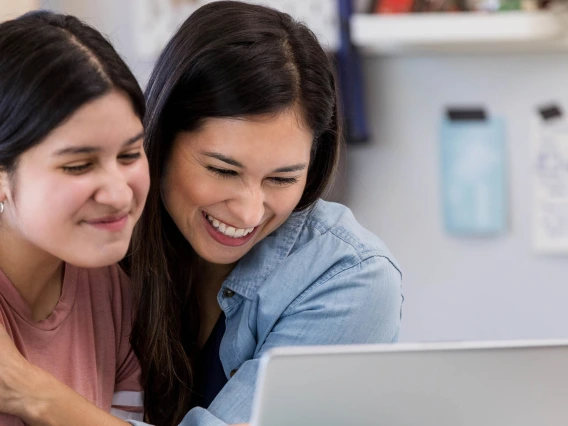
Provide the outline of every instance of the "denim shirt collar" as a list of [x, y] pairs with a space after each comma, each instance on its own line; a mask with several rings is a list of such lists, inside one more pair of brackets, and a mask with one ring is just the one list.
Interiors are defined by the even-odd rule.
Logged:
[[292, 213], [288, 219], [278, 228], [254, 246], [237, 264], [223, 284], [223, 289], [227, 288], [248, 299], [253, 299], [257, 292], [259, 287], [264, 281], [283, 260], [287, 257], [294, 245], [313, 206], [304, 210]]

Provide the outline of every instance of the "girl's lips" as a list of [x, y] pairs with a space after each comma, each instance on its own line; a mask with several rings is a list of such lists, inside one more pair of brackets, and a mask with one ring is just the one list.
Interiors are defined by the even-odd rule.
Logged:
[[217, 242], [224, 245], [232, 247], [238, 247], [243, 245], [249, 242], [256, 233], [258, 227], [255, 227], [252, 232], [243, 237], [238, 237], [236, 238], [225, 235], [219, 231], [207, 220], [206, 213], [203, 213], [202, 217], [205, 223], [205, 227], [210, 236]]
[[86, 223], [99, 229], [106, 230], [112, 232], [117, 232], [122, 230], [126, 225], [128, 219], [128, 215], [126, 214], [121, 216], [117, 217], [116, 216], [97, 219], [96, 220], [88, 221]]

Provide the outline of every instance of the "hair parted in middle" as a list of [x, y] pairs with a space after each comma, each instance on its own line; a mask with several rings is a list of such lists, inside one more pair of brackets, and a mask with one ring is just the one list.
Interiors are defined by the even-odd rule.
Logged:
[[146, 90], [147, 110], [145, 122], [145, 146], [150, 165], [151, 186], [145, 210], [134, 232], [129, 263], [130, 274], [137, 288], [138, 312], [131, 341], [142, 365], [142, 382], [145, 388], [145, 410], [150, 422], [166, 426], [177, 425], [192, 406], [192, 359], [197, 351], [196, 342], [199, 331], [199, 317], [194, 285], [197, 256], [166, 211], [161, 198], [160, 185], [175, 136], [181, 132], [196, 131], [207, 118], [243, 118], [278, 114], [293, 108], [300, 112], [302, 121], [314, 135], [306, 186], [296, 210], [306, 209], [315, 203], [330, 182], [338, 160], [341, 133], [334, 73], [328, 57], [310, 30], [287, 14], [266, 7], [234, 1], [219, 1], [202, 6], [186, 20], [164, 49], [157, 62]]

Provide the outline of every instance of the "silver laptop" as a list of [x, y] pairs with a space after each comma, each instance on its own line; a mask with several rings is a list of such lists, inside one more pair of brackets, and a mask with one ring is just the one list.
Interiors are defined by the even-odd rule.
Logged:
[[262, 360], [253, 407], [251, 426], [358, 426], [373, 425], [396, 426], [568, 426], [568, 341], [549, 342], [507, 342], [346, 346], [281, 348], [271, 351]]

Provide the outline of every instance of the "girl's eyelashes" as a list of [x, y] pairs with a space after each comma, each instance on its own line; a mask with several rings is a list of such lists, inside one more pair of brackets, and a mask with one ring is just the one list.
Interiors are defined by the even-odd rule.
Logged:
[[86, 172], [92, 165], [92, 163], [83, 163], [85, 164], [81, 164], [72, 166], [63, 166], [62, 169], [65, 172], [71, 174], [80, 174]]
[[[62, 170], [66, 173], [77, 175], [81, 174], [86, 172], [92, 168], [94, 163], [92, 162], [83, 163], [69, 166], [62, 166]], [[117, 157], [121, 162], [127, 164], [131, 164], [142, 156], [141, 151], [136, 151], [138, 152], [133, 152], [121, 154]]]
[[137, 151], [139, 152], [134, 152], [122, 154], [117, 157], [121, 160], [128, 162], [132, 162], [138, 159], [142, 156], [141, 152]]

